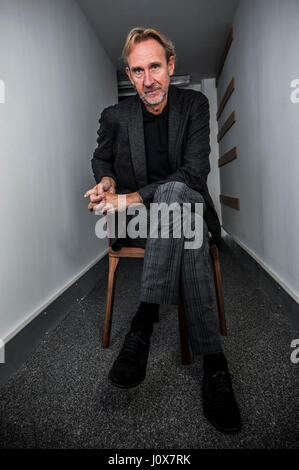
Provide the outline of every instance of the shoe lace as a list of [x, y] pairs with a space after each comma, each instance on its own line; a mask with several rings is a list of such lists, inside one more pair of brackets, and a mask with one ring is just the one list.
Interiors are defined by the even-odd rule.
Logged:
[[232, 396], [232, 392], [231, 377], [228, 372], [224, 371], [219, 371], [212, 375], [213, 384], [214, 398], [215, 398], [222, 401], [230, 401]]
[[135, 358], [141, 347], [145, 347], [146, 343], [142, 338], [140, 333], [139, 332], [135, 332], [127, 335], [124, 345], [119, 355], [119, 359], [131, 360]]

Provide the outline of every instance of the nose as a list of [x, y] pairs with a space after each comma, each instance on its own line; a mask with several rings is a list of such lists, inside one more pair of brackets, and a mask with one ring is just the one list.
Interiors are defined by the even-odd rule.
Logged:
[[152, 76], [150, 71], [149, 70], [145, 70], [144, 73], [144, 86], [149, 88], [150, 87], [151, 87], [154, 82], [154, 80]]

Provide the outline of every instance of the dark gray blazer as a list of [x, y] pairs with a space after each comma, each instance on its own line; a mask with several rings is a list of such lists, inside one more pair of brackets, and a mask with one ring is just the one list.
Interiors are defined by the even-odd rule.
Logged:
[[210, 133], [209, 122], [209, 101], [202, 93], [191, 90], [183, 90], [170, 85], [168, 98], [169, 106], [168, 141], [168, 155], [170, 167], [172, 171], [168, 178], [154, 183], [148, 183], [146, 168], [146, 158], [144, 142], [143, 117], [140, 98], [137, 94], [116, 105], [106, 108], [101, 115], [97, 141], [98, 145], [93, 155], [92, 164], [95, 179], [97, 184], [105, 175], [114, 178], [117, 184], [117, 193], [123, 194], [138, 191], [145, 204], [152, 202], [155, 191], [159, 185], [169, 181], [181, 181], [193, 189], [201, 193], [206, 203], [205, 219], [214, 242], [221, 248], [221, 230], [219, 220], [206, 184], [208, 174], [210, 170], [209, 156], [210, 152], [209, 137]]

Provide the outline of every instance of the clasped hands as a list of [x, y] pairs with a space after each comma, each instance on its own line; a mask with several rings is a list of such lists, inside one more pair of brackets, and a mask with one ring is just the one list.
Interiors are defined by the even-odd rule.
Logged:
[[93, 188], [87, 191], [84, 195], [85, 198], [90, 197], [90, 202], [88, 205], [88, 209], [91, 211], [99, 211], [103, 214], [116, 212], [125, 210], [128, 207], [133, 204], [138, 204], [143, 202], [141, 196], [136, 192], [123, 195], [119, 195], [115, 193], [115, 182], [113, 178], [109, 177], [103, 177], [101, 181]]

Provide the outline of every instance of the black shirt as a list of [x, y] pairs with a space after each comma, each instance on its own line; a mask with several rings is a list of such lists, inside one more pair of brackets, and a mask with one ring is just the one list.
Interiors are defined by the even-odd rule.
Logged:
[[148, 183], [163, 180], [171, 173], [168, 160], [168, 103], [161, 114], [155, 115], [147, 110], [142, 102], [144, 133], [145, 147], [147, 166]]

